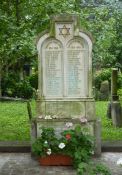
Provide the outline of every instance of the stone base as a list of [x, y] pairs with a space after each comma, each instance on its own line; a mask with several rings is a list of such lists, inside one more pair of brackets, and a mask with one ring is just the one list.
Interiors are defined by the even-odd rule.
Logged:
[[95, 102], [93, 98], [81, 98], [73, 99], [69, 98], [69, 99], [46, 100], [38, 100], [36, 101], [37, 117], [41, 115], [44, 116], [50, 115], [53, 116], [57, 116], [57, 118], [79, 118], [84, 117], [88, 119], [89, 120], [94, 120], [96, 119], [95, 110]]
[[[35, 140], [35, 139], [41, 135], [41, 130], [40, 128], [44, 126], [49, 127], [53, 127], [55, 130], [58, 136], [61, 131], [66, 129], [66, 123], [68, 122], [72, 122], [74, 127], [75, 125], [80, 123], [79, 119], [50, 119], [52, 120], [48, 119], [49, 120], [45, 119], [36, 119], [32, 121], [31, 134], [31, 145]], [[91, 135], [95, 137], [95, 143], [94, 141], [95, 146], [95, 150], [94, 151], [96, 157], [97, 155], [97, 157], [101, 155], [101, 121], [99, 120], [90, 120], [92, 121], [88, 121], [87, 124], [82, 124], [83, 127], [85, 127], [89, 128], [89, 131]]]
[[122, 127], [122, 110], [121, 105], [118, 101], [114, 101], [112, 102], [111, 103], [111, 113], [113, 125], [116, 127]]

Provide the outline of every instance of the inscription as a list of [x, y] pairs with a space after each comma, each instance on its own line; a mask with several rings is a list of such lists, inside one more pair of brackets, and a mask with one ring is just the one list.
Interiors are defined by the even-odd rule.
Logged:
[[83, 50], [82, 46], [79, 42], [76, 42], [72, 43], [69, 47], [69, 48], [67, 52], [67, 68], [68, 66], [67, 73], [67, 80], [68, 88], [67, 86], [68, 90], [68, 96], [73, 96], [77, 97], [82, 96], [84, 83], [83, 79], [84, 67]]
[[46, 80], [45, 85], [46, 83], [46, 95], [49, 96], [61, 96], [62, 94], [62, 53], [61, 49], [57, 48], [59, 47], [57, 46], [53, 45], [55, 46], [49, 46], [45, 51], [45, 71], [46, 75], [45, 75]]

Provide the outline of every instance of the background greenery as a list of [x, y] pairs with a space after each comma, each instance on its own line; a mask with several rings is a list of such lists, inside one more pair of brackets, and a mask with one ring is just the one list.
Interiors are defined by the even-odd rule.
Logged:
[[46, 29], [48, 29], [50, 24], [50, 16], [63, 13], [72, 14], [78, 14], [80, 18], [80, 22], [81, 26], [84, 30], [88, 31], [92, 34], [94, 39], [93, 52], [93, 67], [95, 71], [102, 69], [100, 68], [117, 67], [122, 70], [122, 59], [120, 59], [122, 56], [122, 41], [121, 39], [122, 35], [121, 31], [122, 25], [122, 15], [121, 11], [122, 3], [118, 0], [61, 0], [63, 1], [55, 0], [15, 0], [10, 1], [6, 0], [1, 0], [0, 3], [0, 95], [9, 96], [14, 96], [28, 98], [32, 97], [34, 91], [31, 87], [30, 77], [25, 77], [30, 75], [29, 72], [30, 66], [37, 70], [37, 53], [35, 41], [38, 34]]
[[[92, 34], [94, 39], [93, 50], [93, 56], [94, 86], [98, 95], [102, 81], [108, 80], [110, 88], [111, 77], [110, 79], [111, 73], [110, 67], [118, 67], [120, 74], [118, 81], [119, 88], [118, 93], [122, 100], [122, 38], [122, 10], [121, 12], [122, 3], [118, 0], [61, 0], [63, 1], [55, 0], [10, 0], [12, 1], [2, 0], [0, 2], [0, 95], [13, 97], [30, 98], [34, 97], [34, 93], [38, 85], [37, 59], [36, 40], [37, 35], [49, 27], [50, 23], [50, 16], [63, 13], [80, 15], [80, 24], [82, 29], [88, 31]], [[27, 113], [26, 103], [18, 102], [0, 102], [0, 140], [30, 140], [29, 129], [30, 126]], [[103, 126], [102, 129], [102, 138], [111, 140], [114, 139], [122, 139], [122, 128], [113, 128], [111, 120], [107, 119], [106, 114], [107, 102], [100, 101], [102, 102], [96, 102], [97, 116], [101, 118]], [[34, 101], [32, 101], [33, 114], [34, 113], [35, 105]], [[33, 74], [30, 73], [30, 68], [34, 68]]]

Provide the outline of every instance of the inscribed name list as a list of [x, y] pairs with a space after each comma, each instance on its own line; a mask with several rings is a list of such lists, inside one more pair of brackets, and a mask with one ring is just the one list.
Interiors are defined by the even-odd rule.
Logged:
[[83, 94], [83, 88], [84, 80], [83, 76], [84, 72], [83, 70], [84, 66], [83, 51], [82, 45], [78, 42], [75, 42], [71, 44], [68, 49], [67, 54], [67, 82], [68, 86], [67, 87], [68, 96], [75, 97], [81, 97]]
[[62, 83], [63, 85], [62, 80], [62, 52], [60, 48], [59, 50], [59, 47], [55, 45], [51, 46], [49, 46], [48, 49], [45, 50], [45, 65], [46, 75], [45, 79], [46, 78], [45, 82], [46, 86], [46, 96], [50, 96], [53, 97], [53, 96], [55, 97], [62, 96]]

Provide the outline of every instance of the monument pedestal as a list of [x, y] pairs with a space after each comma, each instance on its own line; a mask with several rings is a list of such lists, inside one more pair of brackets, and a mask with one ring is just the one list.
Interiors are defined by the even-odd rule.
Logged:
[[99, 120], [89, 120], [86, 125], [86, 121], [85, 123], [81, 123], [79, 119], [78, 118], [74, 119], [69, 118], [53, 119], [44, 119], [36, 118], [32, 120], [31, 135], [31, 143], [32, 145], [35, 140], [35, 139], [41, 136], [41, 128], [43, 127], [50, 128], [54, 128], [55, 130], [55, 134], [56, 132], [57, 138], [60, 134], [60, 132], [66, 129], [66, 123], [71, 123], [73, 124], [72, 129], [76, 127], [75, 126], [78, 124], [81, 124], [81, 126], [87, 128], [87, 129], [91, 135], [95, 137], [95, 141], [94, 142], [95, 148], [94, 152], [95, 156], [99, 157], [101, 154], [101, 121]]
[[75, 99], [70, 98], [68, 99], [59, 99], [39, 100], [36, 101], [37, 111], [37, 117], [40, 116], [43, 118], [48, 115], [49, 115], [53, 118], [78, 118], [85, 117], [89, 120], [94, 120], [96, 119], [95, 112], [95, 102], [93, 98], [73, 98]]

